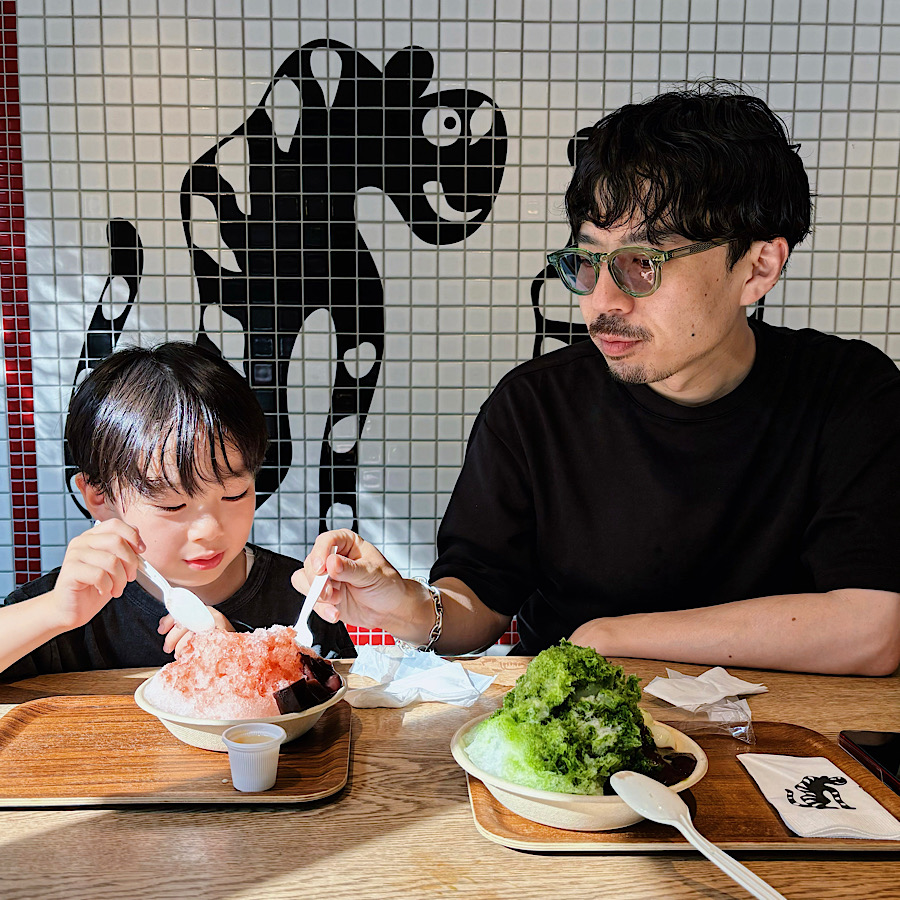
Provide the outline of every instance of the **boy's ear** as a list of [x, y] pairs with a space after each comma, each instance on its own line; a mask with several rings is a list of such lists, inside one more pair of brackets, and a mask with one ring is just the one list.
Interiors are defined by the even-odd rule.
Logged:
[[111, 518], [118, 518], [117, 511], [112, 504], [108, 502], [107, 496], [101, 490], [87, 482], [83, 474], [79, 472], [73, 477], [73, 482], [83, 497], [85, 507], [94, 519], [98, 521], [104, 521]]

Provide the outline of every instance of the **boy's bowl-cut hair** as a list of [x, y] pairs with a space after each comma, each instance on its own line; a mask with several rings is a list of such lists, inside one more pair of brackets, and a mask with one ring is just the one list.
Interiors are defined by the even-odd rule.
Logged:
[[263, 463], [269, 439], [263, 411], [245, 379], [224, 360], [211, 351], [187, 342], [168, 342], [149, 349], [137, 347], [118, 350], [98, 364], [72, 394], [64, 433], [72, 461], [88, 483], [113, 499], [124, 489], [132, 489], [149, 498], [174, 487], [191, 497], [210, 481], [210, 476], [220, 483], [231, 473], [225, 449], [233, 446], [240, 454], [246, 471], [255, 476]]
[[577, 146], [575, 172], [566, 193], [566, 212], [574, 237], [585, 221], [604, 229], [628, 223], [655, 245], [677, 234], [695, 242], [730, 238], [728, 264], [731, 268], [749, 249], [752, 242], [785, 237], [791, 250], [809, 233], [812, 207], [808, 175], [781, 119], [761, 99], [745, 94], [733, 83], [719, 80], [699, 82], [692, 89], [666, 93], [639, 104], [628, 104], [601, 119]]

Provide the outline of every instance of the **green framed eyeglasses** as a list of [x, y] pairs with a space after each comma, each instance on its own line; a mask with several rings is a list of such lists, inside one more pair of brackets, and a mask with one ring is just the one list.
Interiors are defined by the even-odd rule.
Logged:
[[731, 242], [731, 239], [718, 239], [712, 241], [698, 242], [666, 251], [653, 248], [634, 246], [622, 247], [607, 253], [593, 253], [578, 247], [570, 247], [550, 253], [547, 258], [558, 274], [566, 288], [577, 295], [588, 295], [594, 290], [599, 279], [602, 266], [606, 264], [617, 287], [631, 297], [639, 298], [651, 295], [660, 287], [662, 275], [661, 268], [666, 261], [696, 254]]

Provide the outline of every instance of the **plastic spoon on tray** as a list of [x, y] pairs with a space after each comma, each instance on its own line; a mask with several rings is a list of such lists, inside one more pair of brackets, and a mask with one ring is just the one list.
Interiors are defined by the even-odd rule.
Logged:
[[622, 771], [611, 775], [610, 785], [629, 807], [650, 821], [675, 827], [699, 851], [752, 895], [760, 900], [786, 900], [786, 898], [758, 876], [701, 835], [693, 825], [688, 807], [675, 791], [647, 776], [629, 771]]
[[178, 624], [191, 631], [200, 632], [211, 630], [216, 627], [215, 619], [210, 611], [200, 598], [186, 588], [170, 585], [166, 579], [142, 557], [138, 557], [139, 561], [138, 569], [155, 585], [161, 590], [165, 607]]
[[[315, 604], [328, 581], [329, 577], [326, 571], [314, 578], [304, 601], [296, 623], [293, 627], [296, 633], [295, 641], [299, 646], [311, 647], [314, 639], [308, 624], [308, 620]], [[337, 546], [331, 549], [331, 555], [337, 555]]]

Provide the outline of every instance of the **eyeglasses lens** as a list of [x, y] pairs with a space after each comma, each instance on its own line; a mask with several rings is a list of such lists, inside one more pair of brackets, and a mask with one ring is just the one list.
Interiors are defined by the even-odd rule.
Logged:
[[596, 285], [596, 272], [590, 260], [578, 254], [571, 253], [560, 256], [558, 266], [561, 274], [568, 288], [578, 293], [585, 294], [590, 293]]
[[[609, 260], [611, 274], [619, 287], [636, 295], [642, 296], [653, 292], [656, 276], [656, 271], [651, 260], [647, 257], [631, 251], [618, 253]], [[596, 286], [597, 274], [594, 266], [588, 258], [579, 254], [569, 253], [559, 257], [558, 268], [568, 288], [580, 294], [590, 294]]]
[[609, 261], [613, 277], [619, 286], [637, 295], [645, 295], [653, 291], [656, 273], [651, 260], [645, 256], [632, 252], [627, 251], [618, 254]]

